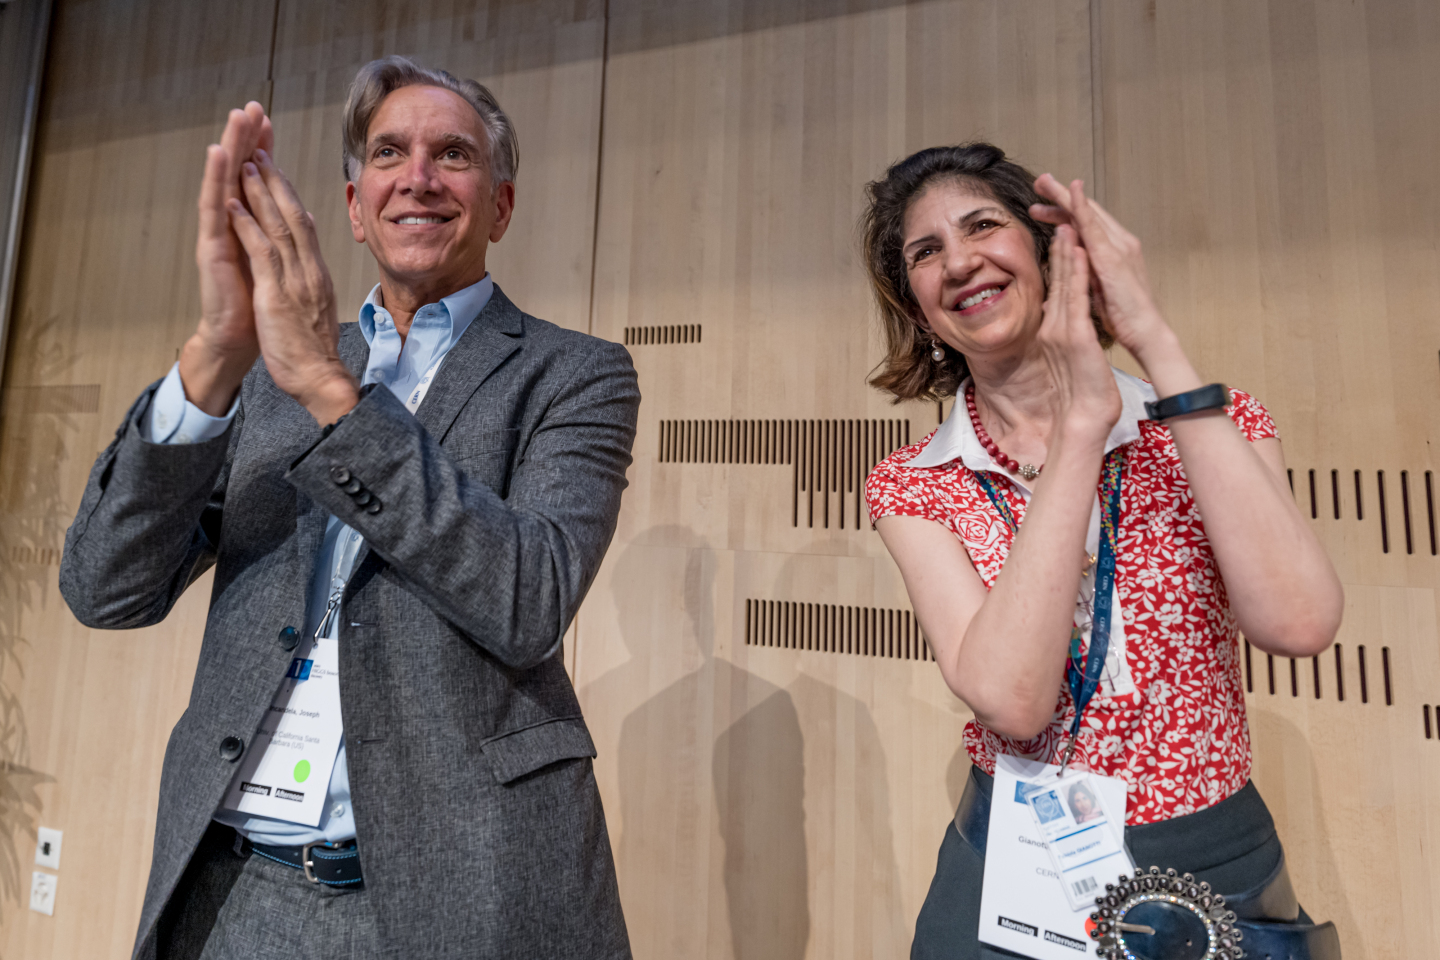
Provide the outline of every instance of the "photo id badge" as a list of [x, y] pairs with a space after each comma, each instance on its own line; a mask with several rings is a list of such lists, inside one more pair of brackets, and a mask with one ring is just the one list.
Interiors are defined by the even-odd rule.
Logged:
[[[1083, 910], [1073, 908], [1039, 822], [1028, 801], [1035, 785], [1054, 787], [1063, 782], [1059, 766], [1002, 755], [996, 762], [985, 858], [978, 934], [980, 941], [1037, 960], [1074, 960], [1098, 955], [1086, 928], [1089, 913], [1094, 910], [1094, 892], [1084, 901]], [[1126, 784], [1121, 778], [1090, 775], [1107, 821], [1123, 825], [1127, 799]], [[1100, 889], [1123, 869], [1117, 865], [1112, 873], [1096, 873]]]
[[275, 697], [246, 752], [221, 804], [224, 809], [318, 827], [343, 732], [339, 686], [338, 639], [323, 635], [298, 648]]
[[1025, 798], [1037, 825], [1070, 907], [1074, 911], [1088, 911], [1094, 907], [1094, 899], [1106, 880], [1134, 870], [1123, 842], [1123, 823], [1117, 823], [1109, 817], [1097, 774], [1079, 771], [1070, 771], [1058, 779], [1043, 777], [1024, 788]]

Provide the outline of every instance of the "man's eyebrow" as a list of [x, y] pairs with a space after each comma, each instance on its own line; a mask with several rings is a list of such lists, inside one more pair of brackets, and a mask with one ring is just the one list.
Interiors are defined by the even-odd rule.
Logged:
[[[382, 132], [371, 137], [367, 145], [367, 152], [372, 152], [382, 146], [394, 146], [403, 147], [406, 143], [406, 138], [395, 132]], [[457, 145], [469, 147], [473, 149], [479, 149], [481, 145], [474, 137], [458, 132], [447, 132], [435, 138], [443, 145]]]
[[443, 143], [461, 145], [479, 149], [481, 145], [475, 138], [466, 134], [455, 132], [451, 132], [441, 135], [438, 139]]

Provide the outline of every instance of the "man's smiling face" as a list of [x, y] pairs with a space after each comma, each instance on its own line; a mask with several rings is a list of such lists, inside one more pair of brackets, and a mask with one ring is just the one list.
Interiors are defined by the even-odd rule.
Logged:
[[387, 96], [370, 120], [359, 176], [346, 187], [353, 238], [369, 246], [388, 284], [423, 292], [427, 299], [437, 299], [480, 280], [484, 273], [487, 244], [500, 240], [507, 228], [513, 206], [513, 184], [505, 183], [495, 190], [491, 177], [487, 133], [478, 112], [458, 95], [441, 87], [414, 85], [398, 89]]

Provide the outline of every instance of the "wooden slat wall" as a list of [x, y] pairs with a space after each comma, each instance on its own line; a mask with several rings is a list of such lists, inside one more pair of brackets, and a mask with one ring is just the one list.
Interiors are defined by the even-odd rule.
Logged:
[[[195, 320], [193, 193], [204, 145], [216, 136], [226, 108], [253, 96], [272, 103], [282, 162], [316, 212], [347, 317], [375, 280], [368, 254], [349, 239], [339, 169], [338, 110], [356, 65], [398, 51], [491, 83], [519, 127], [522, 157], [516, 223], [491, 260], [497, 279], [520, 305], [550, 320], [630, 344], [646, 399], [617, 540], [565, 647], [601, 757], [597, 761], [636, 957], [886, 957], [903, 955], [967, 766], [959, 735], [968, 715], [928, 663], [905, 653], [904, 585], [867, 524], [854, 524], [855, 479], [875, 456], [935, 427], [935, 405], [891, 406], [862, 384], [880, 353], [854, 242], [863, 184], [909, 150], [976, 137], [994, 139], [1035, 169], [1085, 177], [1143, 241], [1163, 306], [1205, 373], [1256, 393], [1277, 416], [1301, 504], [1330, 548], [1348, 588], [1340, 651], [1298, 663], [1249, 655], [1257, 782], [1272, 804], [1306, 908], [1339, 924], [1347, 958], [1424, 957], [1434, 939], [1435, 756], [1440, 756], [1440, 679], [1429, 445], [1440, 413], [1436, 189], [1440, 9], [1422, 0], [1039, 0], [1035, 2], [855, 0], [567, 0], [343, 3], [59, 2], [19, 292], [0, 408], [0, 660], [0, 957], [125, 957], [148, 863], [161, 749], [187, 694], [207, 598], [199, 584], [164, 625], [132, 635], [84, 630], [69, 617], [54, 587], [58, 548], [91, 461], [140, 387], [163, 373]], [[35, 824], [67, 831], [55, 919], [24, 910]], [[746, 610], [790, 613], [747, 645]]]
[[[621, 889], [637, 957], [903, 957], [967, 768], [960, 735], [968, 715], [929, 662], [744, 645], [744, 616], [748, 599], [898, 609], [909, 607], [903, 585], [867, 520], [854, 524], [854, 501], [833, 487], [849, 483], [853, 430], [900, 418], [917, 441], [937, 424], [934, 404], [893, 407], [863, 383], [880, 350], [854, 236], [864, 185], [894, 159], [927, 144], [983, 137], [1001, 140], [1037, 165], [1089, 174], [1092, 154], [1087, 6], [1083, 2], [883, 4], [776, 4], [714, 0], [662, 3], [611, 0], [593, 332], [620, 341], [626, 328], [699, 323], [699, 344], [632, 344], [644, 399], [631, 479], [615, 544], [580, 618], [576, 676], [584, 709], [600, 750], [597, 768], [619, 863]], [[774, 419], [782, 456], [756, 456], [752, 423]], [[678, 446], [662, 451], [661, 421], [673, 420]]]
[[[1440, 820], [1433, 805], [1440, 740], [1427, 739], [1422, 706], [1440, 701], [1440, 663], [1435, 590], [1440, 567], [1429, 533], [1433, 506], [1425, 491], [1440, 414], [1440, 262], [1433, 168], [1440, 137], [1430, 119], [1440, 107], [1440, 7], [1426, 2], [1270, 2], [1180, 3], [1104, 0], [1101, 36], [1105, 187], [1112, 208], [1146, 243], [1151, 273], [1169, 316], [1203, 371], [1259, 396], [1275, 414], [1300, 503], [1334, 558], [1348, 594], [1338, 676], [1334, 650], [1319, 658], [1320, 698], [1314, 692], [1315, 663], [1300, 661], [1293, 693], [1288, 659], [1275, 661], [1276, 693], [1270, 694], [1268, 658], [1252, 652], [1253, 691], [1248, 698], [1256, 755], [1255, 780], [1274, 811], [1300, 897], [1312, 914], [1336, 921], [1347, 958], [1433, 955], [1440, 894], [1434, 871]], [[1391, 704], [1385, 702], [1383, 655], [1389, 647]], [[1359, 650], [1364, 646], [1368, 702], [1362, 701]]]
[[[57, 4], [16, 296], [0, 417], [0, 633], [6, 789], [0, 795], [0, 860], [6, 897], [0, 901], [0, 954], [7, 958], [127, 957], [147, 874], [161, 761], [169, 730], [187, 702], [209, 591], [209, 576], [191, 590], [161, 627], [128, 633], [89, 631], [70, 617], [55, 588], [60, 546], [93, 459], [143, 385], [164, 374], [197, 315], [192, 184], [228, 107], [264, 95], [273, 9], [268, 5], [200, 5], [181, 0], [148, 3], [100, 2]], [[27, 910], [37, 823], [65, 830], [55, 918]]]
[[[194, 586], [163, 625], [131, 634], [88, 630], [75, 623], [55, 589], [59, 550], [91, 463], [140, 389], [167, 371], [199, 315], [194, 265], [195, 197], [206, 144], [217, 139], [228, 109], [251, 99], [274, 102], [278, 158], [318, 217], [345, 319], [351, 319], [376, 277], [368, 253], [351, 240], [344, 212], [338, 123], [345, 90], [357, 66], [375, 56], [403, 52], [491, 84], [519, 127], [522, 152], [516, 224], [491, 258], [494, 272], [509, 295], [538, 315], [576, 329], [588, 326], [604, 22], [601, 2], [234, 4], [183, 0], [58, 3], [0, 425], [0, 760], [8, 764], [0, 807], [0, 957], [33, 960], [128, 956], [148, 869], [163, 746], [187, 699], [209, 594], [209, 578]], [[54, 919], [26, 910], [37, 824], [66, 831]]]

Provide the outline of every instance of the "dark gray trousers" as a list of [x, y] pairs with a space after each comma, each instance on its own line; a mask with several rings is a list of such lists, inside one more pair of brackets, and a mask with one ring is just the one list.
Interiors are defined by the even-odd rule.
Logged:
[[234, 830], [212, 822], [159, 921], [156, 960], [359, 960], [373, 955], [377, 936], [376, 921], [365, 889], [331, 887], [306, 880], [302, 871], [259, 856], [237, 853]]

